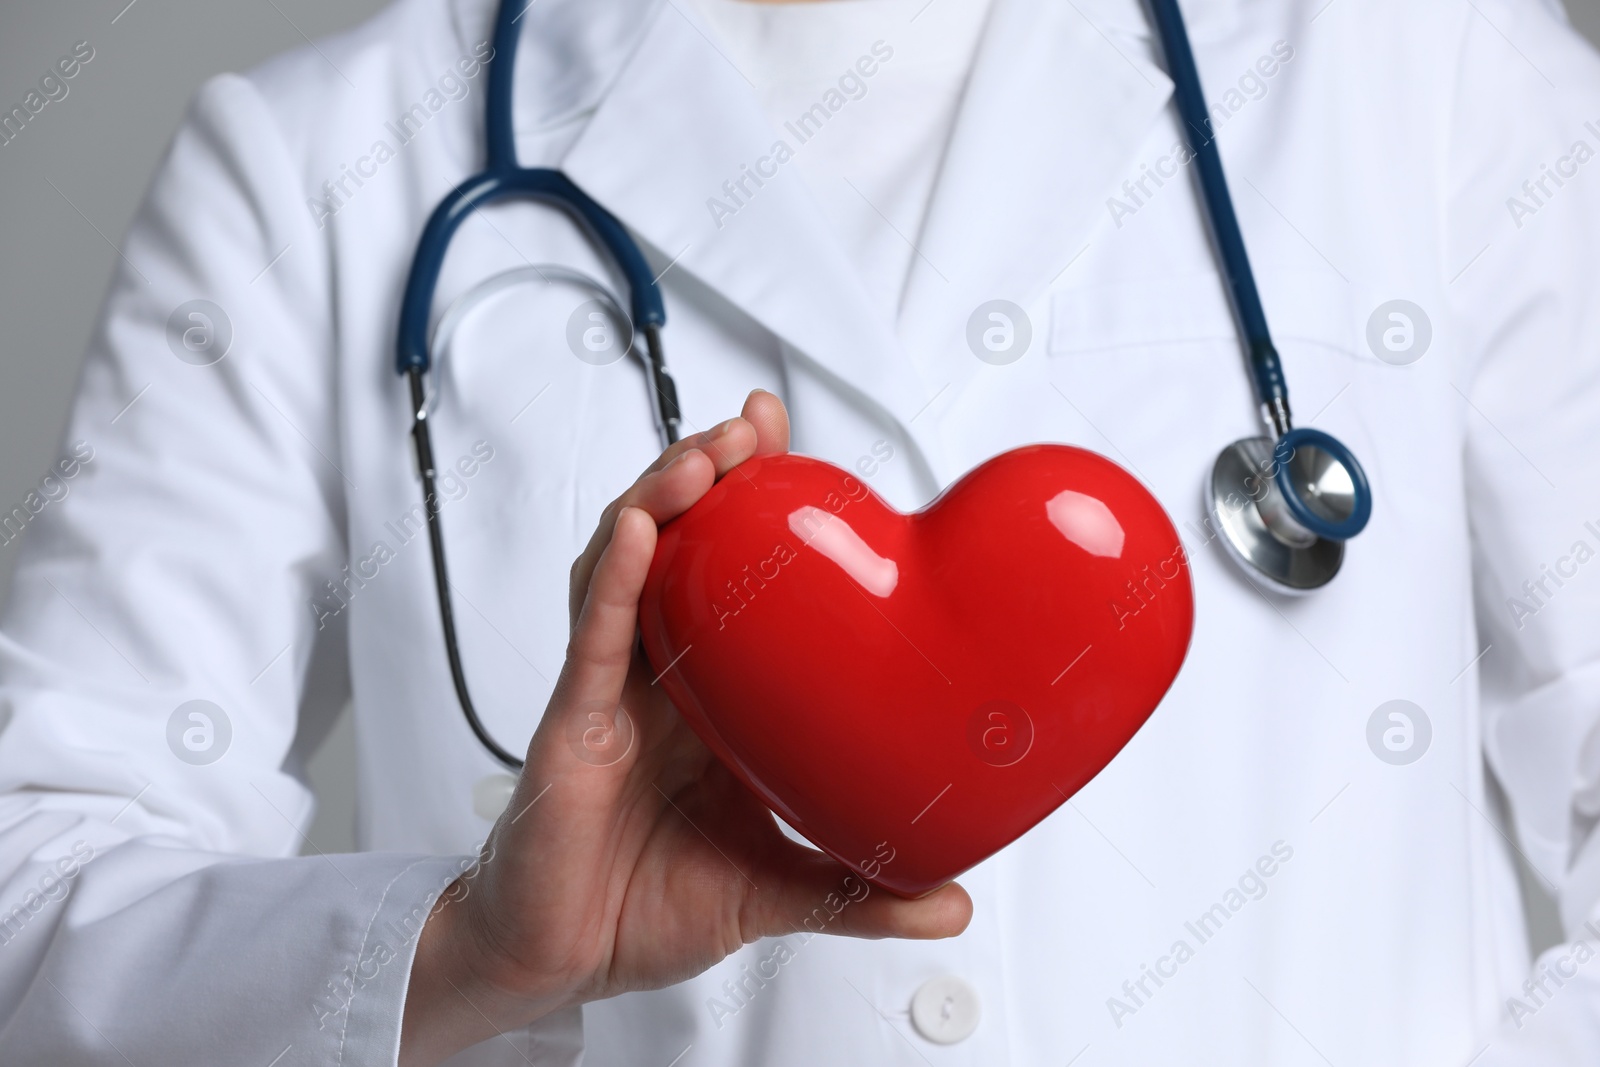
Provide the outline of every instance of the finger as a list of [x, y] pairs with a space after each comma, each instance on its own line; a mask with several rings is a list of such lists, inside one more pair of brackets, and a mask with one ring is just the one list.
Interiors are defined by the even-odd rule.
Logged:
[[736, 417], [718, 424], [704, 431], [693, 433], [669, 446], [646, 470], [646, 474], [661, 470], [679, 455], [690, 449], [697, 449], [710, 455], [716, 461], [718, 478], [754, 452], [756, 437], [754, 429], [745, 419]]
[[963, 888], [953, 881], [917, 899], [905, 899], [869, 883], [859, 874], [832, 859], [785, 838], [756, 881], [763, 888], [747, 890], [753, 912], [751, 918], [756, 936], [774, 936], [801, 931], [867, 938], [938, 939], [956, 936], [964, 930], [972, 917], [972, 900]]
[[769, 392], [757, 388], [748, 396], [740, 416], [754, 428], [757, 440], [754, 454], [759, 455], [788, 452], [790, 442], [790, 428], [788, 414], [781, 399]]
[[713, 479], [718, 478], [754, 454], [757, 441], [756, 429], [742, 418], [734, 418], [675, 443], [663, 452], [629, 488], [603, 510], [595, 530], [583, 551], [574, 562], [569, 579], [569, 616], [574, 619], [594, 566], [621, 509], [630, 506], [643, 508], [660, 523], [668, 521], [684, 510], [702, 495], [709, 484], [699, 489], [685, 505], [676, 486], [661, 489], [658, 477], [684, 457], [699, 451], [712, 460]]
[[657, 528], [653, 519], [641, 509], [628, 507], [621, 510], [608, 541], [597, 562], [570, 641], [566, 659], [551, 702], [552, 709], [577, 707], [596, 701], [619, 702], [634, 650], [638, 604], [655, 548]]
[[615, 529], [620, 513], [627, 508], [638, 509], [658, 524], [669, 521], [696, 503], [715, 482], [714, 461], [696, 448], [682, 452], [664, 468], [641, 477], [630, 489], [605, 509], [588, 544], [574, 562], [569, 579], [569, 616], [574, 626], [590, 584], [594, 570]]
[[847, 919], [846, 926], [841, 932], [848, 936], [868, 938], [941, 939], [957, 936], [966, 929], [973, 915], [973, 902], [964, 887], [952, 881], [922, 897], [912, 900], [903, 899], [881, 890], [861, 902], [860, 909]]

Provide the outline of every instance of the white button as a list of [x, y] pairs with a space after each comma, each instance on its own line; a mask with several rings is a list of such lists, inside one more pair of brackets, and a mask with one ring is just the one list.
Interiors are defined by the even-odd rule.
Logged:
[[981, 1011], [977, 993], [968, 983], [953, 975], [943, 975], [926, 981], [914, 994], [911, 1005], [911, 1018], [916, 1029], [925, 1039], [938, 1044], [955, 1044], [971, 1036], [979, 1023]]
[[472, 794], [473, 810], [479, 817], [491, 822], [499, 818], [508, 805], [518, 779], [506, 774], [500, 773], [487, 776], [475, 783]]

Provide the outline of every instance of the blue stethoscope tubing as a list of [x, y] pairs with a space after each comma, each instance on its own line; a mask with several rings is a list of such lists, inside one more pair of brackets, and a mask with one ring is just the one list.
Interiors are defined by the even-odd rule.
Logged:
[[420, 378], [432, 368], [427, 328], [438, 278], [452, 239], [462, 223], [477, 210], [502, 200], [519, 197], [542, 201], [566, 211], [605, 249], [628, 287], [632, 326], [643, 329], [658, 421], [674, 441], [681, 421], [674, 384], [666, 369], [659, 333], [667, 320], [663, 298], [642, 251], [620, 222], [555, 168], [522, 168], [517, 161], [513, 123], [513, 85], [519, 36], [517, 5], [503, 0], [498, 7], [493, 36], [493, 58], [489, 63], [486, 120], [486, 169], [457, 186], [433, 211], [420, 238], [403, 294], [397, 338], [396, 371], [411, 378], [413, 395], [421, 392]]
[[520, 29], [516, 23], [524, 5], [502, 0], [496, 14], [486, 100], [486, 168], [454, 188], [432, 212], [420, 237], [403, 293], [396, 343], [396, 371], [408, 379], [413, 418], [412, 439], [420, 473], [440, 617], [453, 687], [469, 727], [486, 750], [508, 768], [519, 771], [524, 761], [496, 742], [478, 715], [466, 681], [455, 624], [442, 531], [425, 377], [433, 367], [428, 328], [438, 279], [452, 239], [464, 221], [480, 208], [511, 198], [533, 199], [564, 210], [603, 248], [627, 285], [632, 328], [643, 331], [653, 413], [665, 446], [678, 440], [681, 417], [675, 384], [666, 366], [660, 335], [666, 319], [663, 297], [642, 251], [620, 222], [557, 169], [521, 167], [517, 161], [513, 122], [513, 85]]
[[[1342, 542], [1358, 534], [1370, 519], [1372, 496], [1364, 470], [1352, 452], [1342, 442], [1322, 431], [1292, 426], [1286, 379], [1271, 335], [1225, 176], [1216, 137], [1211, 132], [1209, 111], [1178, 0], [1148, 0], [1165, 59], [1184, 136], [1197, 166], [1205, 212], [1246, 349], [1250, 375], [1263, 417], [1275, 434], [1275, 480], [1287, 506], [1302, 526], [1323, 539]], [[1337, 521], [1310, 508], [1292, 479], [1290, 459], [1299, 448], [1321, 449], [1346, 469], [1353, 484], [1354, 507]]]
[[[513, 121], [513, 86], [523, 4], [500, 0], [494, 26], [485, 111], [486, 167], [454, 188], [433, 211], [423, 229], [404, 288], [396, 339], [395, 370], [408, 379], [412, 413], [412, 439], [421, 480], [441, 623], [453, 685], [467, 723], [486, 750], [509, 769], [519, 770], [524, 762], [499, 744], [484, 726], [471, 699], [459, 651], [443, 538], [425, 378], [433, 367], [429, 322], [438, 279], [451, 242], [463, 222], [480, 208], [511, 198], [533, 199], [565, 211], [604, 250], [627, 286], [631, 328], [642, 331], [653, 412], [664, 446], [678, 440], [681, 417], [675, 384], [666, 366], [660, 335], [666, 319], [663, 297], [641, 249], [619, 221], [557, 169], [520, 167], [516, 154]], [[1198, 166], [1203, 202], [1246, 348], [1255, 394], [1276, 437], [1276, 480], [1294, 517], [1318, 537], [1341, 541], [1358, 533], [1370, 516], [1371, 498], [1364, 472], [1348, 449], [1327, 433], [1292, 427], [1286, 381], [1269, 331], [1227, 185], [1182, 16], [1175, 0], [1149, 0], [1167, 62], [1185, 135]], [[1323, 450], [1346, 468], [1355, 484], [1357, 504], [1349, 518], [1336, 522], [1306, 506], [1288, 473], [1294, 450], [1307, 446]]]

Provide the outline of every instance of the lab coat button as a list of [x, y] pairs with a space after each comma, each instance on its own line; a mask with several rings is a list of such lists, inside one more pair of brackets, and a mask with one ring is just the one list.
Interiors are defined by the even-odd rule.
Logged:
[[473, 810], [481, 818], [491, 822], [497, 819], [509, 804], [517, 779], [503, 772], [483, 777], [474, 784], [472, 794]]
[[911, 1018], [916, 1029], [925, 1039], [938, 1044], [955, 1044], [969, 1037], [977, 1027], [981, 1013], [977, 992], [968, 983], [953, 975], [942, 975], [925, 982], [914, 994], [911, 1005]]

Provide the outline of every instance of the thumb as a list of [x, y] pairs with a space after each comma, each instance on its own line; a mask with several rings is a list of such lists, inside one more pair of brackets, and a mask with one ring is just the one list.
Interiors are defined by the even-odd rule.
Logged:
[[634, 652], [639, 602], [656, 547], [657, 527], [651, 516], [638, 507], [626, 506], [619, 511], [610, 537], [593, 571], [551, 702], [551, 710], [620, 701]]
[[755, 428], [757, 436], [757, 445], [755, 451], [757, 455], [788, 452], [790, 443], [790, 425], [787, 411], [781, 399], [766, 390], [756, 389], [749, 394], [740, 416]]
[[940, 939], [956, 936], [965, 929], [973, 914], [972, 899], [960, 885], [952, 882], [916, 899], [902, 898], [866, 882], [860, 874], [817, 852], [783, 838], [762, 867], [759, 882], [763, 889], [747, 892], [746, 907], [750, 926], [761, 935], [773, 936], [804, 931], [862, 938]]

